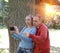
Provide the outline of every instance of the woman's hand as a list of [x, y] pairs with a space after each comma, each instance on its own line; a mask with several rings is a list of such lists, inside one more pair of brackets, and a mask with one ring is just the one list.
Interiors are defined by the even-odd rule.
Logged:
[[15, 30], [9, 32], [12, 34], [14, 33], [19, 34], [19, 30], [18, 30], [17, 26], [13, 26]]
[[10, 31], [10, 35], [11, 34], [15, 33], [15, 31]]
[[17, 34], [19, 34], [19, 31], [17, 26], [14, 26], [15, 32]]
[[25, 32], [23, 34], [28, 37], [29, 37], [29, 33]]

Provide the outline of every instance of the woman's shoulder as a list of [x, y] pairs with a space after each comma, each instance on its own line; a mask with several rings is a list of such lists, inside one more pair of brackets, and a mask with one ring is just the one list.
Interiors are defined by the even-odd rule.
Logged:
[[31, 27], [36, 29], [36, 27], [34, 26]]
[[36, 30], [37, 29], [34, 25], [32, 28], [32, 30]]
[[24, 26], [23, 29], [26, 29], [28, 27]]
[[[37, 27], [33, 26], [30, 28], [28, 29], [35, 30], [37, 29], [35, 28]], [[22, 30], [27, 29], [29, 28], [25, 26], [25, 27], [22, 28], [24, 29]]]
[[33, 26], [31, 29], [31, 33], [30, 31], [31, 34], [36, 34], [37, 29], [35, 29], [37, 28]]
[[25, 25], [22, 29], [23, 32], [26, 28]]

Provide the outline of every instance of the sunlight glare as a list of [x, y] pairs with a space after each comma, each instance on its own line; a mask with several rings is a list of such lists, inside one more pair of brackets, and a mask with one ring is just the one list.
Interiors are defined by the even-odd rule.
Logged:
[[54, 12], [53, 7], [51, 5], [47, 4], [46, 5], [46, 14], [50, 14]]

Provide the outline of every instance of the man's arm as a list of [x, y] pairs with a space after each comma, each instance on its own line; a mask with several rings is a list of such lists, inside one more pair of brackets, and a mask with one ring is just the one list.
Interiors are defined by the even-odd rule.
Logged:
[[37, 34], [38, 35], [30, 34], [29, 37], [32, 38], [33, 42], [36, 43], [41, 44], [39, 43], [44, 43], [44, 41], [45, 41], [47, 37], [47, 32], [48, 34], [47, 29], [46, 27], [42, 27], [40, 33], [39, 31], [40, 34], [39, 35]]

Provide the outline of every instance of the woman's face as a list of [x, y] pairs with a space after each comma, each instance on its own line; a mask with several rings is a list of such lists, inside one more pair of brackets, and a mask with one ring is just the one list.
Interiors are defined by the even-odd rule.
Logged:
[[27, 26], [32, 25], [32, 21], [30, 17], [28, 15], [25, 19], [26, 24]]

